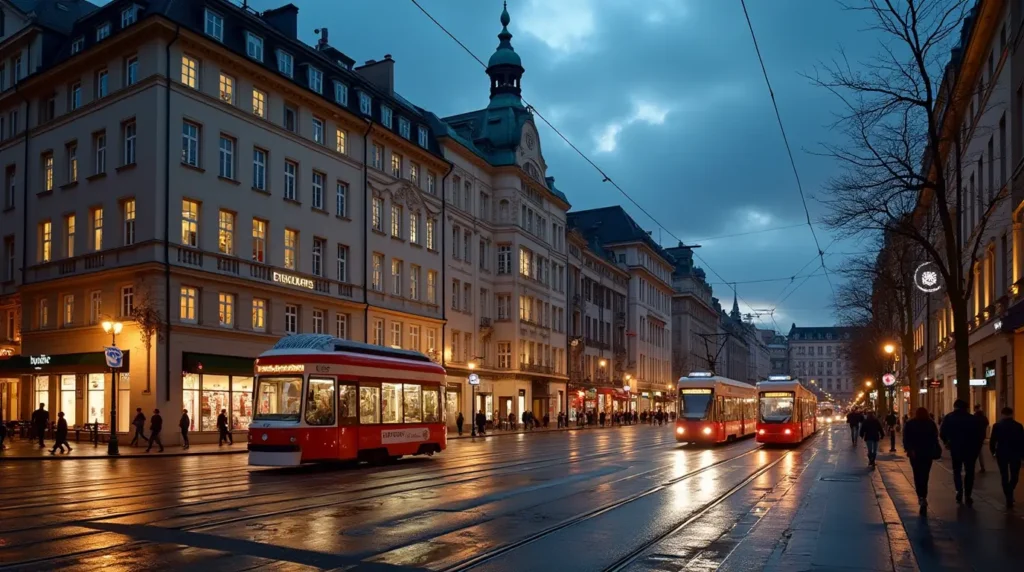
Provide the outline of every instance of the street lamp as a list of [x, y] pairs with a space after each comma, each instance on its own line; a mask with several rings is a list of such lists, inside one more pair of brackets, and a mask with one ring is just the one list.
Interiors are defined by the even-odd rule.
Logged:
[[[119, 449], [116, 430], [117, 408], [116, 400], [118, 389], [119, 368], [111, 367], [111, 388], [110, 433], [110, 437], [108, 443], [108, 455], [113, 456], [119, 456]], [[106, 320], [102, 322], [102, 327], [105, 333], [111, 334], [111, 346], [116, 348], [116, 336], [121, 333], [123, 326], [122, 322]]]
[[871, 380], [866, 380], [865, 383], [866, 386], [870, 388], [873, 384]]
[[471, 401], [472, 405], [471, 410], [471, 437], [477, 436], [477, 430], [476, 415], [475, 411], [477, 404], [475, 397], [476, 392], [476, 388], [479, 382], [478, 378], [475, 373], [472, 373], [476, 367], [476, 363], [473, 361], [468, 361], [467, 366], [471, 373], [468, 378], [468, 380], [471, 386]]
[[883, 349], [886, 353], [892, 355], [895, 351], [895, 347], [892, 343], [888, 343], [884, 345]]

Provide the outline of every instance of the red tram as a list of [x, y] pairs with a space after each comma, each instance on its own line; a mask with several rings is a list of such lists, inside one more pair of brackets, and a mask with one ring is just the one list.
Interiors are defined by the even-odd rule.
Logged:
[[249, 464], [260, 466], [292, 466], [308, 462], [344, 460], [383, 461], [407, 455], [432, 454], [446, 449], [447, 430], [445, 419], [445, 370], [421, 353], [347, 341], [321, 334], [302, 334], [285, 337], [255, 361], [256, 397], [255, 414], [249, 430]]
[[776, 444], [797, 444], [814, 434], [817, 430], [817, 402], [814, 394], [796, 380], [788, 376], [772, 376], [768, 380], [757, 383], [758, 403], [757, 442]]
[[710, 372], [693, 372], [678, 380], [678, 406], [679, 414], [676, 421], [675, 436], [677, 442], [686, 442], [708, 444], [733, 441], [753, 434], [755, 430], [756, 390], [752, 385], [717, 376]]

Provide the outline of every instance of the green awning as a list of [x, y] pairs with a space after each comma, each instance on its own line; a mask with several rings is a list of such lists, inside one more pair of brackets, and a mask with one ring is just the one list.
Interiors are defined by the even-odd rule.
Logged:
[[[0, 372], [13, 373], [28, 373], [43, 372], [58, 373], [62, 371], [91, 369], [97, 371], [102, 371], [107, 369], [104, 352], [94, 352], [63, 354], [17, 355], [4, 359], [0, 359]], [[130, 351], [124, 349], [122, 370], [128, 370], [130, 365], [129, 358]]]
[[253, 375], [255, 358], [196, 353], [184, 352], [182, 368], [184, 372], [193, 373], [205, 373], [223, 375]]

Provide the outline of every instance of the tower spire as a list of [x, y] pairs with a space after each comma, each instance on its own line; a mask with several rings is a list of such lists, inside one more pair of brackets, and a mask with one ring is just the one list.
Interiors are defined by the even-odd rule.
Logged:
[[734, 319], [739, 320], [741, 317], [738, 305], [738, 294], [735, 285], [733, 285], [734, 295], [734, 301], [732, 309], [729, 315]]
[[511, 20], [505, 2], [500, 18], [502, 29], [498, 35], [499, 43], [494, 53], [488, 61], [487, 72], [490, 78], [491, 103], [489, 107], [513, 106], [522, 108], [520, 81], [524, 71], [520, 57], [515, 51], [511, 43], [512, 35], [508, 28]]

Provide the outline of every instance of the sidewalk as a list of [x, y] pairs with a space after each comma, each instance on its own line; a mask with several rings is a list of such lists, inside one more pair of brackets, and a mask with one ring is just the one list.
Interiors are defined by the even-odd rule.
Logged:
[[[73, 448], [72, 453], [49, 455], [53, 444], [53, 439], [45, 439], [46, 448], [40, 449], [37, 442], [24, 439], [13, 441], [5, 441], [6, 450], [0, 451], [0, 461], [43, 460], [64, 460], [108, 458], [106, 442], [95, 445], [90, 442], [70, 443]], [[166, 445], [163, 454], [155, 450], [145, 453], [145, 446], [135, 447], [128, 446], [126, 441], [122, 441], [119, 448], [120, 458], [197, 456], [210, 455], [243, 454], [247, 452], [246, 443], [235, 435], [236, 439], [234, 446], [219, 446], [215, 444], [195, 444], [185, 451], [178, 445]], [[539, 428], [531, 430], [518, 429], [514, 430], [490, 430], [485, 435], [475, 437], [481, 439], [499, 436], [519, 434], [550, 433], [570, 431], [585, 431], [614, 428], [609, 425], [602, 427], [596, 425], [585, 428], [572, 427], [564, 428]], [[473, 439], [470, 433], [465, 427], [461, 437], [451, 431], [448, 440]], [[656, 429], [656, 425], [639, 425]], [[660, 426], [664, 430], [669, 424]]]

